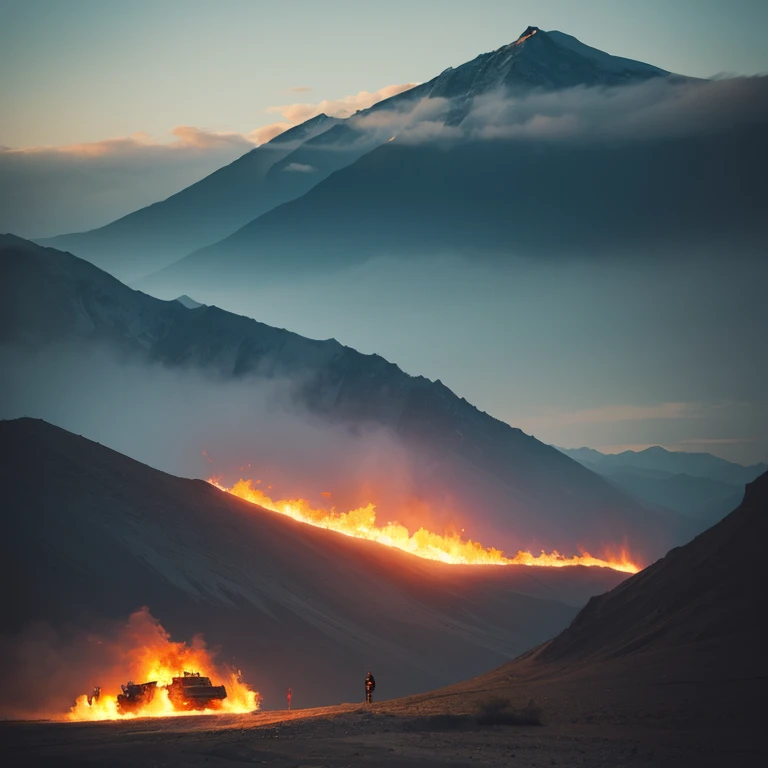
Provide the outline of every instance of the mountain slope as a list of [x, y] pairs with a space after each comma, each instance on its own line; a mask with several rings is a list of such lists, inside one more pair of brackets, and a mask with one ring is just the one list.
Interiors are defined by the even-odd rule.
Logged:
[[542, 661], [560, 661], [579, 658], [612, 657], [683, 647], [688, 644], [716, 641], [736, 647], [748, 643], [750, 647], [765, 635], [764, 623], [756, 608], [763, 599], [759, 568], [762, 546], [768, 531], [768, 472], [747, 485], [742, 504], [723, 520], [686, 545], [671, 551], [667, 556], [607, 594], [592, 599], [567, 630], [547, 645], [539, 655]]
[[[28, 724], [10, 725], [5, 729], [10, 757], [24, 753], [30, 765], [45, 760], [109, 760], [131, 737], [131, 756], [174, 764], [179, 758], [176, 746], [162, 748], [172, 734], [184, 739], [184, 762], [208, 760], [211, 753], [221, 759], [258, 761], [354, 763], [362, 756], [380, 766], [477, 764], [510, 765], [620, 765], [633, 768], [694, 766], [712, 768], [726, 764], [763, 765], [767, 752], [763, 733], [766, 635], [758, 604], [744, 597], [755, 597], [761, 571], [749, 571], [740, 553], [758, 557], [768, 506], [768, 492], [762, 479], [749, 488], [742, 507], [708, 536], [668, 556], [678, 564], [659, 565], [652, 579], [631, 578], [616, 609], [641, 633], [649, 625], [678, 625], [677, 638], [663, 632], [644, 644], [619, 650], [603, 631], [599, 616], [590, 615], [594, 639], [572, 653], [573, 627], [561, 634], [557, 658], [545, 661], [541, 657], [557, 640], [492, 672], [448, 688], [403, 699], [377, 702], [365, 713], [354, 705], [331, 706], [324, 710], [266, 713], [221, 725], [180, 719], [163, 727], [164, 738], [158, 742], [156, 724], [123, 724], [77, 729]], [[494, 711], [500, 698], [522, 708], [533, 699], [541, 710], [544, 726], [487, 727], [476, 724], [478, 711]], [[619, 637], [625, 632], [621, 617], [605, 615]], [[718, 571], [721, 554], [732, 568], [735, 578]], [[605, 602], [621, 588], [594, 602]]]
[[125, 280], [132, 280], [166, 266], [190, 252], [220, 240], [263, 213], [287, 201], [298, 198], [322, 180], [388, 140], [395, 129], [387, 129], [381, 114], [390, 113], [389, 120], [401, 126], [432, 116], [434, 109], [428, 105], [447, 99], [449, 106], [439, 119], [453, 126], [465, 117], [474, 98], [502, 89], [514, 92], [563, 89], [577, 85], [602, 86], [636, 82], [668, 74], [662, 70], [595, 51], [569, 37], [570, 43], [563, 45], [561, 39], [530, 27], [517, 41], [444, 72], [424, 84], [383, 101], [343, 121], [322, 115], [290, 130], [206, 178], [166, 200], [140, 210], [96, 230], [41, 240], [41, 244], [72, 251]]
[[337, 121], [323, 114], [285, 132], [269, 142], [254, 149], [228, 165], [166, 199], [127, 215], [105, 226], [88, 232], [68, 234], [42, 240], [43, 244], [75, 251], [102, 267], [126, 279], [134, 279], [175, 259], [206, 242], [213, 243], [272, 207], [303, 193], [321, 178], [320, 174], [293, 173], [293, 188], [275, 188], [268, 173], [278, 163], [291, 155], [297, 148], [332, 128]]
[[[35, 670], [7, 668], [12, 653], [24, 654], [23, 639], [35, 636], [35, 622], [46, 623], [38, 648], [53, 656], [55, 631], [75, 627], [84, 632], [106, 620], [121, 620], [143, 604], [172, 632], [188, 639], [199, 632], [237, 662], [273, 706], [280, 703], [285, 685], [294, 682], [303, 705], [357, 699], [360, 675], [375, 662], [384, 696], [401, 694], [477, 672], [559, 630], [575, 612], [556, 598], [580, 602], [589, 594], [617, 583], [624, 575], [603, 569], [545, 569], [533, 580], [525, 567], [454, 567], [415, 558], [395, 550], [317, 529], [266, 511], [221, 492], [205, 482], [180, 479], [152, 469], [104, 447], [38, 420], [0, 421], [0, 475], [3, 491], [0, 571], [6, 584], [15, 583], [16, 599], [4, 606], [0, 627], [3, 637], [4, 714], [14, 714], [12, 688]], [[67, 706], [85, 683], [56, 668], [57, 685], [40, 685], [24, 692], [23, 700]]]
[[[239, 380], [256, 392], [260, 382], [281, 380], [292, 407], [325, 425], [337, 425], [362, 436], [356, 451], [388, 434], [393, 442], [386, 454], [399, 450], [421, 503], [412, 508], [401, 494], [382, 514], [410, 526], [424, 525], [423, 507], [428, 507], [432, 527], [465, 527], [467, 536], [513, 551], [526, 547], [574, 553], [578, 545], [598, 556], [609, 546], [629, 545], [634, 556], [647, 563], [677, 539], [669, 519], [652, 513], [564, 454], [474, 408], [439, 382], [410, 376], [377, 355], [363, 355], [334, 341], [314, 341], [206, 305], [190, 311], [177, 301], [164, 302], [128, 288], [87, 262], [76, 257], [11, 238], [0, 251], [0, 340], [37, 351], [35, 359], [47, 360], [73, 342], [96, 343], [119, 352], [138, 367], [150, 361], [180, 371], [207, 371], [226, 381]], [[58, 373], [36, 374], [33, 359], [14, 363], [14, 390], [5, 395], [6, 403], [24, 402], [22, 414], [53, 415], [66, 424], [71, 409], [56, 410], [56, 399], [34, 397], [36, 385], [24, 376], [63, 377]], [[390, 477], [391, 465], [378, 459], [366, 473], [365, 487], [379, 485], [397, 494], [403, 489], [401, 476]], [[84, 385], [94, 398], [110, 398], [110, 392], [99, 388], [98, 365], [89, 357]], [[249, 442], [257, 442], [265, 415], [251, 406], [237, 420], [250, 426]], [[137, 404], [137, 414], [168, 401], [183, 409], [175, 384], [172, 392], [153, 393], [153, 403]], [[227, 426], [212, 423], [205, 433], [207, 441], [231, 439]], [[202, 407], [209, 408], [228, 393], [211, 384]], [[196, 400], [183, 413], [184, 421], [197, 422], [201, 417]], [[63, 363], [68, 371], [86, 364], [75, 353]], [[109, 438], [119, 445], [119, 434]]]
[[688, 517], [696, 526], [695, 534], [699, 533], [722, 518], [738, 504], [742, 491], [739, 486], [706, 478], [695, 477], [683, 474], [667, 474], [657, 473], [661, 476], [651, 476], [642, 471], [632, 470], [617, 470], [599, 473], [646, 504], [665, 507]]
[[[755, 171], [768, 157], [763, 127], [743, 130], [742, 135], [671, 138], [639, 144], [586, 145], [574, 150], [569, 143], [496, 141], [485, 140], [448, 146], [387, 144], [321, 183], [299, 199], [267, 213], [219, 243], [200, 250], [138, 283], [141, 288], [163, 296], [181, 292], [237, 292], [237, 279], [253, 286], [288, 279], [298, 270], [310, 274], [347, 267], [378, 256], [420, 257], [451, 252], [490, 262], [522, 256], [551, 259], [564, 253], [600, 255], [625, 249], [629, 237], [634, 246], [662, 253], [671, 244], [723, 244], [752, 250], [766, 234], [764, 220], [756, 203], [767, 198], [765, 179]], [[715, 203], [721, 215], [702, 222], [701, 214]]]
[[657, 750], [657, 756], [638, 755], [631, 765], [717, 765], [724, 755], [744, 757], [744, 762], [759, 764], [766, 751], [762, 736], [764, 685], [768, 667], [764, 650], [768, 637], [761, 609], [763, 602], [762, 551], [768, 530], [768, 472], [748, 485], [741, 505], [718, 524], [604, 595], [592, 599], [567, 629], [551, 641], [488, 674], [432, 694], [407, 698], [396, 709], [400, 715], [475, 712], [478, 703], [491, 697], [507, 697], [521, 706], [532, 698], [540, 705], [548, 728], [563, 727], [566, 739], [580, 726], [586, 739], [608, 740], [612, 728], [632, 729], [633, 740]]

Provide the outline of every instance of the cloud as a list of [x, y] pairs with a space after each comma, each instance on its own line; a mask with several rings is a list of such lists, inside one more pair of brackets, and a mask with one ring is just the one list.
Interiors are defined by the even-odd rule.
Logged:
[[[394, 138], [403, 143], [482, 141], [596, 142], [645, 140], [736, 131], [741, 126], [768, 122], [768, 76], [705, 81], [659, 77], [642, 84], [610, 88], [579, 87], [557, 92], [539, 91], [523, 96], [501, 91], [479, 96], [460, 106], [441, 98], [416, 99], [359, 113], [383, 100], [412, 88], [414, 83], [387, 86], [374, 92], [364, 91], [337, 99], [272, 106], [267, 111], [283, 118], [245, 133], [185, 125], [173, 127], [168, 137], [157, 138], [144, 133], [58, 147], [0, 148], [0, 229], [28, 237], [40, 237], [93, 228], [169, 196], [209, 174], [262, 143], [268, 142], [294, 125], [321, 114], [351, 119], [363, 142], [373, 147]], [[307, 168], [289, 170], [309, 172]]]
[[[332, 117], [345, 118], [349, 117], [359, 110], [366, 109], [383, 100], [408, 90], [416, 85], [414, 82], [405, 84], [386, 86], [374, 92], [362, 91], [356, 94], [333, 100], [324, 100], [314, 103], [295, 103], [269, 107], [266, 111], [271, 114], [280, 114], [284, 119], [258, 128], [247, 134], [246, 138], [256, 145], [265, 143], [292, 127], [322, 114]], [[308, 92], [314, 90], [310, 87], [299, 86], [289, 89], [292, 92]]]
[[270, 141], [274, 138], [290, 128], [294, 126], [292, 123], [282, 121], [269, 124], [256, 129], [247, 134], [248, 139], [255, 145], [259, 145]]
[[292, 162], [283, 168], [283, 171], [292, 172], [311, 173], [317, 170], [314, 166], [306, 164]]
[[682, 402], [669, 402], [651, 405], [611, 405], [594, 408], [566, 411], [546, 408], [542, 413], [523, 419], [518, 419], [515, 425], [525, 429], [536, 430], [553, 427], [561, 427], [582, 424], [617, 423], [639, 421], [695, 418], [701, 414], [701, 405]]
[[240, 134], [232, 132], [217, 133], [191, 126], [178, 126], [172, 130], [172, 134], [177, 137], [179, 147], [187, 148], [208, 149], [224, 146], [233, 146], [245, 149], [250, 149], [251, 140]]
[[618, 454], [627, 451], [639, 452], [659, 445], [667, 450], [674, 452], [680, 451], [685, 452], [711, 452], [712, 448], [727, 446], [738, 446], [749, 445], [759, 442], [757, 437], [740, 437], [738, 438], [696, 438], [660, 443], [638, 443], [595, 445], [595, 449], [606, 454]]
[[[173, 127], [168, 136], [157, 138], [143, 132], [96, 141], [60, 146], [41, 146], [22, 148], [0, 147], [0, 230], [32, 238], [86, 230], [101, 226], [130, 212], [163, 199], [196, 182], [259, 145], [270, 141], [293, 126], [321, 113], [345, 117], [413, 87], [409, 84], [387, 86], [374, 92], [363, 91], [340, 99], [272, 107], [267, 112], [281, 114], [285, 118], [243, 133], [185, 125]], [[314, 171], [314, 167], [298, 164], [284, 170], [307, 173]], [[311, 88], [298, 85], [292, 92], [309, 92]]]
[[92, 142], [57, 147], [47, 146], [20, 149], [0, 150], [0, 230], [28, 237], [43, 237], [100, 226], [129, 212], [166, 198], [234, 160], [255, 147], [253, 142], [237, 133], [211, 131], [190, 126], [178, 126], [171, 131], [170, 140], [159, 141], [144, 133]]
[[732, 445], [748, 443], [753, 443], [758, 441], [758, 437], [740, 437], [736, 438], [701, 438], [682, 440], [670, 445], [680, 446], [701, 445]]
[[126, 137], [119, 137], [93, 142], [59, 146], [40, 146], [20, 149], [0, 148], [0, 153], [5, 155], [24, 156], [68, 156], [94, 158], [109, 156], [130, 155], [191, 150], [232, 149], [243, 152], [253, 148], [254, 143], [244, 135], [234, 132], [216, 132], [192, 126], [176, 126], [169, 132], [175, 139], [170, 141], [159, 141], [146, 133], [138, 132]]
[[[245, 134], [231, 131], [220, 132], [193, 126], [176, 126], [169, 131], [175, 140], [159, 140], [144, 132], [137, 132], [125, 137], [118, 137], [92, 142], [58, 146], [40, 146], [25, 148], [13, 148], [0, 146], [0, 153], [7, 155], [46, 155], [90, 157], [99, 157], [163, 151], [188, 150], [234, 149], [245, 152], [262, 143], [267, 142], [286, 130], [322, 113], [337, 117], [346, 117], [361, 109], [365, 109], [385, 99], [414, 87], [414, 83], [399, 85], [389, 85], [373, 93], [365, 91], [335, 100], [325, 100], [315, 103], [294, 104], [269, 107], [266, 111], [270, 113], [281, 113], [285, 119], [255, 129]], [[293, 91], [311, 91], [310, 87], [295, 87]]]
[[315, 103], [295, 103], [269, 107], [266, 112], [280, 114], [291, 124], [298, 124], [321, 114], [342, 118], [349, 117], [358, 111], [366, 109], [383, 100], [399, 94], [412, 88], [418, 83], [408, 83], [404, 84], [386, 86], [374, 92], [362, 91], [356, 94], [346, 96], [340, 99], [323, 100]]
[[459, 125], [444, 126], [439, 118], [428, 124], [423, 120], [414, 121], [405, 128], [400, 140], [413, 142], [441, 140], [505, 140], [580, 141], [637, 140], [698, 135], [717, 132], [732, 131], [735, 126], [768, 122], [768, 77], [759, 76], [710, 81], [675, 78], [656, 78], [639, 84], [614, 87], [579, 87], [553, 92], [537, 91], [523, 95], [501, 90], [475, 97], [466, 106], [466, 113]]

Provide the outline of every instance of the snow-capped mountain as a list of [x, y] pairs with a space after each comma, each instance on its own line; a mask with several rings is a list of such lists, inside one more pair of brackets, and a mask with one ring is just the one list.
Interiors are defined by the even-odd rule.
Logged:
[[[431, 96], [451, 99], [476, 97], [501, 88], [525, 92], [531, 89], [559, 90], [579, 86], [613, 86], [668, 75], [666, 71], [648, 64], [614, 56], [581, 43], [576, 38], [557, 31], [545, 32], [536, 27], [528, 27], [515, 41], [494, 51], [482, 54], [473, 60], [455, 68], [449, 68], [421, 88]], [[374, 108], [386, 108], [383, 103]]]
[[[385, 100], [343, 121], [321, 115], [289, 130], [179, 193], [95, 230], [40, 240], [41, 244], [72, 251], [129, 282], [157, 270], [202, 247], [217, 242], [264, 213], [301, 196], [336, 171], [342, 169], [392, 137], [392, 131], [372, 129], [378, 116], [387, 111], [402, 116], [401, 127], [429, 117], [454, 126], [463, 120], [474, 98], [503, 88], [513, 93], [570, 88], [574, 86], [609, 86], [641, 81], [669, 74], [655, 67], [603, 53], [559, 32], [547, 33], [530, 26], [516, 41], [454, 68], [450, 68], [420, 86]], [[436, 117], [430, 105], [437, 100], [448, 100], [449, 106]]]

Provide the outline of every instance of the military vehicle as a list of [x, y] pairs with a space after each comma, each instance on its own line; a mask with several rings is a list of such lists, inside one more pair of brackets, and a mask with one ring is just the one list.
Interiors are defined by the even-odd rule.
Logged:
[[121, 685], [122, 693], [117, 696], [117, 709], [120, 714], [134, 713], [153, 700], [157, 687], [157, 682], [155, 681], [136, 684], [132, 681], [128, 681], [127, 685]]
[[174, 708], [178, 710], [190, 710], [215, 709], [220, 707], [222, 701], [227, 695], [225, 685], [213, 686], [210, 678], [201, 676], [199, 672], [192, 673], [185, 671], [181, 677], [173, 677], [171, 684], [167, 688], [169, 698]]

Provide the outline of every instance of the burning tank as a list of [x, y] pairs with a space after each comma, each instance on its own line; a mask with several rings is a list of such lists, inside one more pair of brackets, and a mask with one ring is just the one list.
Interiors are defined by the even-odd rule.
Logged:
[[201, 676], [199, 672], [190, 673], [185, 671], [181, 677], [173, 677], [171, 683], [167, 688], [169, 698], [174, 708], [178, 710], [214, 709], [221, 707], [221, 702], [227, 695], [225, 686], [221, 685], [217, 686], [212, 685], [210, 678]]
[[153, 700], [157, 687], [157, 682], [154, 681], [136, 684], [132, 681], [128, 681], [127, 685], [121, 685], [122, 693], [117, 696], [117, 709], [120, 714], [134, 713]]

